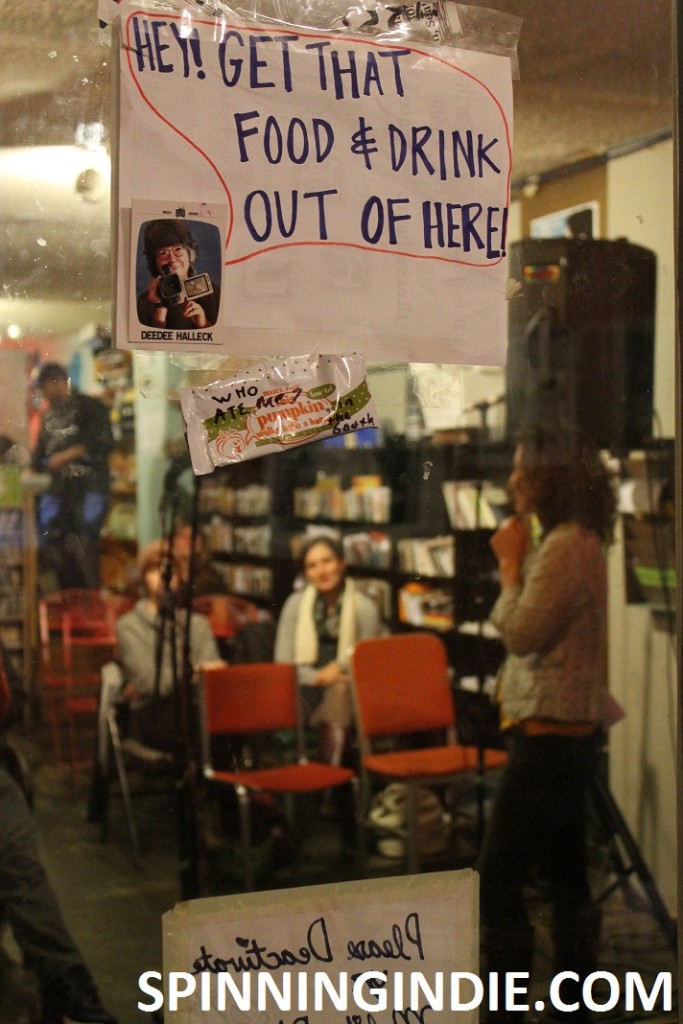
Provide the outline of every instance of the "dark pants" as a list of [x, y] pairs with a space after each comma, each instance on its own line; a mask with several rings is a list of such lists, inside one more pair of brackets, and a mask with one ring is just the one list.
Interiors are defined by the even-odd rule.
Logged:
[[42, 571], [52, 571], [55, 575], [60, 589], [79, 587], [97, 589], [100, 584], [100, 534], [108, 512], [109, 502], [107, 494], [80, 488], [72, 481], [70, 488], [60, 493], [48, 492], [40, 497], [38, 507], [39, 560]]
[[596, 764], [596, 744], [594, 736], [579, 738], [552, 736], [529, 737], [516, 732], [509, 741], [510, 760], [500, 781], [480, 859], [480, 895], [481, 917], [483, 928], [502, 929], [510, 933], [528, 934], [529, 923], [524, 904], [523, 887], [535, 866], [548, 883], [553, 912], [556, 964], [570, 957], [575, 934], [591, 903], [587, 875], [586, 838], [586, 791]]
[[171, 754], [177, 753], [178, 739], [175, 697], [171, 695], [167, 697], [153, 699], [139, 707], [127, 709], [127, 716], [124, 727], [126, 736], [148, 747]]
[[4, 769], [0, 767], [0, 909], [10, 924], [16, 941], [23, 954], [26, 966], [34, 971], [41, 985], [46, 987], [67, 969], [83, 964], [82, 958], [66, 927], [55, 893], [42, 866], [32, 814], [19, 787]]

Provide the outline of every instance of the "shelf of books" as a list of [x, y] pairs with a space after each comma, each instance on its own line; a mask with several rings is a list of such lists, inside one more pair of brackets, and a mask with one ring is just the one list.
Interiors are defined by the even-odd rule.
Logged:
[[509, 510], [505, 490], [494, 480], [477, 480], [473, 474], [461, 479], [456, 474], [472, 468], [446, 447], [397, 445], [385, 449], [355, 450], [326, 449], [323, 445], [309, 445], [297, 452], [284, 453], [216, 473], [202, 482], [199, 501], [201, 528], [216, 567], [230, 592], [268, 602], [275, 617], [300, 576], [302, 547], [314, 535], [330, 535], [341, 543], [350, 576], [376, 600], [391, 629], [427, 628], [443, 633], [455, 631], [464, 620], [482, 621], [496, 596], [498, 586], [495, 562], [489, 544], [491, 533]]
[[625, 463], [626, 475], [620, 486], [618, 503], [623, 539], [624, 566], [627, 602], [631, 604], [647, 604], [657, 625], [673, 633], [675, 629], [677, 590], [675, 550], [676, 546], [676, 526], [674, 514], [674, 453], [673, 442], [662, 441], [651, 449], [629, 453]]
[[36, 540], [34, 502], [34, 493], [22, 486], [19, 466], [2, 466], [0, 470], [0, 636], [4, 650], [12, 660], [22, 680], [26, 693], [30, 692], [37, 631], [36, 616], [37, 599], [36, 562]]

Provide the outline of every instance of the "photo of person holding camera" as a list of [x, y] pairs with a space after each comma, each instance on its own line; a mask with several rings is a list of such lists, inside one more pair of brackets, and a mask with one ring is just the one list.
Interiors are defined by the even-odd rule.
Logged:
[[218, 316], [220, 300], [220, 288], [208, 273], [197, 273], [198, 246], [185, 221], [178, 219], [160, 219], [147, 222], [144, 227], [142, 242], [150, 277], [148, 287], [138, 295], [137, 304], [138, 319], [142, 325], [168, 330], [182, 330], [201, 329], [214, 326]]

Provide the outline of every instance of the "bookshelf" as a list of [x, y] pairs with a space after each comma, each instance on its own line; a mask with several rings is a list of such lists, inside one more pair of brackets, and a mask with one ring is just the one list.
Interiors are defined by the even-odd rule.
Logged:
[[37, 631], [36, 609], [37, 605], [36, 533], [35, 522], [35, 490], [22, 483], [21, 472], [18, 466], [1, 466], [0, 471], [0, 635], [5, 650], [13, 662], [22, 680], [25, 693], [30, 693], [32, 683]]
[[214, 571], [226, 592], [251, 601], [266, 608], [278, 610], [288, 593], [274, 543], [274, 529], [279, 524], [275, 506], [279, 488], [279, 468], [272, 455], [264, 458], [222, 468], [201, 480], [198, 499], [199, 528]]
[[199, 499], [200, 529], [228, 591], [266, 606], [276, 616], [298, 579], [302, 546], [312, 535], [331, 535], [342, 543], [349, 573], [360, 588], [375, 598], [391, 630], [422, 628], [439, 632], [456, 655], [460, 623], [484, 621], [498, 593], [497, 567], [488, 543], [496, 522], [502, 517], [505, 499], [503, 484], [509, 472], [512, 451], [506, 447], [492, 450], [453, 444], [439, 445], [395, 439], [380, 447], [352, 449], [316, 444], [224, 468], [201, 480]]
[[676, 528], [674, 513], [674, 442], [663, 441], [652, 445], [649, 449], [630, 452], [625, 461], [625, 471], [619, 493], [619, 509], [623, 534], [624, 566], [627, 604], [647, 604], [658, 626], [670, 632], [674, 633], [677, 586], [675, 562]]

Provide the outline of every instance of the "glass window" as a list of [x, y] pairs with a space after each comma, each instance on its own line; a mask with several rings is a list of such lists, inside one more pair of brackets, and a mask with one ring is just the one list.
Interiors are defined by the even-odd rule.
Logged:
[[[112, 70], [118, 58], [90, 0], [51, 3], [3, 3], [0, 73], [0, 368], [0, 639], [18, 689], [7, 735], [22, 758], [0, 761], [0, 823], [27, 762], [41, 850], [76, 949], [36, 970], [38, 981], [75, 967], [79, 998], [86, 998], [85, 960], [111, 1013], [125, 1021], [139, 998], [138, 974], [161, 968], [161, 915], [181, 897], [240, 892], [246, 878], [237, 797], [205, 784], [201, 769], [209, 755], [215, 769], [265, 767], [294, 753], [296, 730], [283, 728], [268, 742], [251, 733], [201, 746], [194, 664], [296, 662], [309, 756], [359, 772], [364, 762], [350, 694], [360, 640], [435, 636], [446, 661], [458, 740], [471, 758], [454, 791], [437, 780], [419, 790], [415, 858], [405, 835], [406, 793], [399, 777], [374, 777], [367, 806], [367, 856], [360, 867], [352, 797], [345, 789], [307, 797], [294, 827], [277, 799], [253, 797], [250, 882], [260, 890], [403, 874], [408, 870], [482, 869], [482, 969], [531, 971], [531, 1000], [546, 999], [550, 979], [559, 970], [611, 972], [620, 985], [612, 1019], [626, 1019], [627, 972], [641, 972], [635, 1002], [669, 1020], [677, 1005], [675, 922], [678, 900], [676, 575], [675, 571], [676, 307], [673, 23], [670, 3], [607, 0], [597, 4], [499, 0], [496, 9], [521, 18], [507, 256], [508, 337], [505, 367], [386, 360], [368, 363], [368, 384], [379, 413], [379, 425], [194, 477], [177, 390], [237, 376], [253, 360], [112, 348]], [[165, 237], [152, 249], [161, 276], [193, 255], [185, 241]], [[427, 726], [381, 742], [383, 754], [438, 741]], [[30, 962], [18, 917], [7, 909], [16, 944]], [[35, 998], [35, 984], [18, 969], [13, 988]], [[604, 979], [589, 989], [599, 1007], [612, 998]], [[197, 273], [197, 301], [212, 288], [208, 273]], [[132, 801], [120, 799], [126, 779], [135, 788]], [[559, 993], [571, 1003], [578, 990], [569, 983]], [[662, 983], [653, 1007], [643, 995]]]

